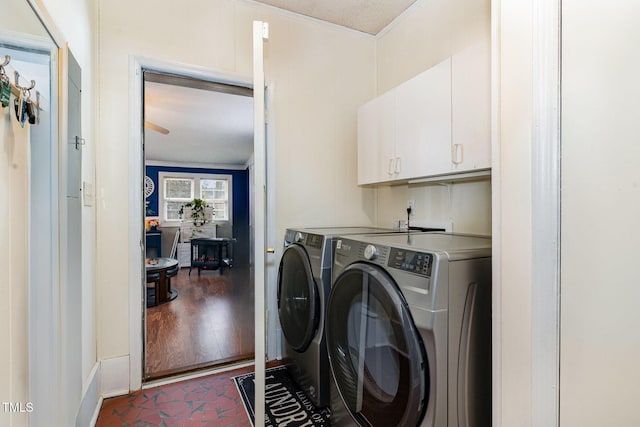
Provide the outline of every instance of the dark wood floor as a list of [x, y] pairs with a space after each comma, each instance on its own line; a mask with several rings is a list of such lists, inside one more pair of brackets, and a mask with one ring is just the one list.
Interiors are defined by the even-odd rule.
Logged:
[[254, 301], [249, 268], [234, 268], [225, 270], [223, 276], [217, 271], [203, 271], [199, 276], [195, 269], [189, 277], [187, 268], [182, 268], [172, 280], [172, 289], [178, 290], [178, 297], [174, 300], [156, 307], [147, 308], [146, 319], [145, 378], [149, 379], [163, 377], [171, 374], [254, 357]]

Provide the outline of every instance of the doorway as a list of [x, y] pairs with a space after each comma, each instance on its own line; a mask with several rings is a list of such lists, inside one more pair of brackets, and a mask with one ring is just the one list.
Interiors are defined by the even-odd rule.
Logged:
[[[143, 350], [144, 380], [151, 380], [191, 371], [254, 359], [253, 277], [250, 273], [250, 172], [253, 150], [253, 91], [245, 86], [146, 69], [143, 73], [143, 155], [144, 186], [145, 264], [152, 265], [160, 260], [169, 259], [177, 265], [177, 273], [165, 278], [164, 288], [151, 274], [147, 275], [144, 293], [145, 306], [143, 319], [144, 343]], [[224, 251], [207, 250], [194, 242], [213, 239], [225, 242]], [[194, 205], [198, 200], [207, 205], [203, 218], [193, 219]]]

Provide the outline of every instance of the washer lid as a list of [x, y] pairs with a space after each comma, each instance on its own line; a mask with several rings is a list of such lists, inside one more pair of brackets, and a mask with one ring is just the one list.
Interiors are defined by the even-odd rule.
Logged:
[[308, 347], [316, 334], [320, 317], [319, 298], [316, 284], [312, 274], [309, 258], [303, 247], [297, 244], [291, 244], [284, 252], [279, 266], [278, 283], [278, 311], [283, 333], [288, 343], [295, 351], [304, 352]]
[[390, 426], [415, 427], [421, 422], [428, 402], [429, 379], [427, 357], [421, 339], [402, 294], [392, 278], [379, 267], [364, 263], [355, 263], [345, 269], [334, 282], [327, 307], [326, 323], [327, 345], [331, 369], [341, 398], [355, 420], [361, 424], [376, 427]]

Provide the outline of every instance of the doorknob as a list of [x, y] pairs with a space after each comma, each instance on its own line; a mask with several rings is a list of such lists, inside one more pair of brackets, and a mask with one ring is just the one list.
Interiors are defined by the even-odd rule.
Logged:
[[271, 254], [275, 253], [275, 249], [274, 247], [270, 247], [266, 249], [267, 253]]

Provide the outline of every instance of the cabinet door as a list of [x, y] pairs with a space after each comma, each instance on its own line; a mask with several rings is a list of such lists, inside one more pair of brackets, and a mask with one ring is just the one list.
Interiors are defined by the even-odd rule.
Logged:
[[451, 166], [451, 60], [447, 59], [403, 84], [397, 88], [396, 135], [397, 179], [408, 179], [450, 172]]
[[390, 161], [394, 158], [395, 130], [394, 116], [395, 96], [393, 92], [388, 92], [361, 106], [358, 111], [358, 185], [387, 181], [393, 176], [388, 174]]
[[452, 57], [452, 159], [454, 172], [470, 171], [476, 169], [491, 168], [490, 115], [490, 40], [487, 38], [469, 46]]

